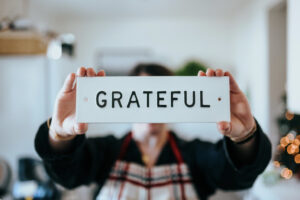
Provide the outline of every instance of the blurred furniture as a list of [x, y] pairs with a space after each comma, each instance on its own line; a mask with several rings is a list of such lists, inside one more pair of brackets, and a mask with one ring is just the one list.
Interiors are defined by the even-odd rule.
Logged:
[[24, 157], [24, 158], [19, 159], [19, 168], [18, 173], [19, 181], [14, 183], [13, 192], [13, 196], [15, 200], [23, 200], [27, 199], [38, 200], [52, 200], [59, 199], [60, 195], [54, 183], [48, 176], [44, 167], [43, 163], [39, 160], [31, 158]]
[[37, 32], [33, 31], [12, 31], [8, 30], [6, 31], [1, 31], [0, 34], [0, 55], [39, 55], [41, 54], [46, 55], [48, 42], [47, 38], [43, 36]]

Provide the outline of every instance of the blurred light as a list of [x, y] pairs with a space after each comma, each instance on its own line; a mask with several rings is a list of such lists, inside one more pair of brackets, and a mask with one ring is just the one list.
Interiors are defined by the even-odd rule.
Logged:
[[287, 136], [290, 141], [294, 140], [295, 137], [293, 133], [291, 132], [287, 134]]
[[51, 59], [57, 60], [58, 59], [62, 56], [62, 50], [61, 43], [57, 40], [53, 40], [49, 43], [47, 51], [47, 57]]
[[279, 168], [280, 166], [280, 162], [278, 161], [274, 161], [273, 164], [275, 167]]
[[291, 170], [287, 168], [283, 168], [281, 171], [281, 176], [286, 179], [290, 179], [291, 178], [293, 174], [292, 170]]
[[294, 154], [299, 152], [299, 147], [297, 145], [291, 144], [287, 147], [287, 150], [288, 154]]
[[294, 139], [292, 143], [295, 145], [299, 146], [300, 144], [300, 140], [296, 138], [297, 139]]
[[300, 154], [296, 154], [298, 155], [295, 155], [294, 159], [295, 163], [300, 164]]
[[284, 137], [282, 137], [280, 141], [281, 146], [283, 147], [287, 146], [290, 142], [289, 138], [286, 136]]
[[294, 118], [294, 114], [288, 111], [286, 111], [285, 116], [287, 120], [292, 120]]

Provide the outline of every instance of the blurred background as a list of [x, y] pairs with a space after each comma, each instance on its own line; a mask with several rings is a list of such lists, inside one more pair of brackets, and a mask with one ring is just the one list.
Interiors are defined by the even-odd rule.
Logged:
[[[233, 73], [240, 87], [248, 97], [254, 115], [272, 142], [273, 148], [273, 159], [266, 171], [258, 179], [252, 189], [240, 192], [219, 192], [210, 199], [298, 199], [298, 193], [300, 174], [299, 166], [300, 160], [299, 150], [300, 118], [300, 81], [298, 77], [300, 72], [300, 0], [138, 0], [84, 0], [53, 0], [49, 1], [29, 0], [0, 0], [0, 122], [1, 126], [0, 137], [0, 200], [2, 195], [4, 199], [29, 199], [46, 196], [52, 200], [55, 195], [62, 199], [91, 199], [94, 186], [84, 186], [71, 191], [67, 191], [51, 182], [45, 173], [34, 148], [34, 137], [40, 124], [51, 116], [56, 95], [68, 73], [76, 71], [79, 66], [92, 67], [96, 70], [104, 69], [108, 75], [127, 75], [130, 69], [138, 63], [153, 62], [166, 65], [180, 75], [196, 75], [196, 71], [201, 68], [225, 69]], [[196, 137], [205, 140], [216, 141], [222, 137], [217, 131], [215, 124], [170, 124], [171, 128], [177, 131], [179, 135], [188, 140]], [[99, 136], [113, 133], [119, 138], [130, 129], [131, 124], [91, 124], [87, 136]]]

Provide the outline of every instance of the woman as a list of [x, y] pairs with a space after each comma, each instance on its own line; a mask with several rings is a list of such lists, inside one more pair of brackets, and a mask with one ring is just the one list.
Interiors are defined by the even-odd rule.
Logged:
[[[75, 104], [76, 88], [73, 84], [77, 76], [84, 77], [105, 76], [104, 71], [95, 72], [92, 68], [80, 67], [76, 75], [72, 72], [66, 79], [64, 84], [57, 97], [52, 119], [41, 125], [35, 139], [36, 150], [43, 160], [49, 174], [55, 181], [68, 188], [73, 188], [83, 184], [98, 183], [101, 188], [97, 199], [205, 199], [217, 189], [232, 190], [250, 188], [258, 175], [264, 170], [270, 159], [271, 153], [271, 144], [252, 115], [246, 98], [229, 72], [224, 72], [220, 69], [216, 70], [208, 69], [206, 73], [200, 71], [198, 76], [229, 76], [230, 82], [231, 122], [217, 122], [218, 131], [225, 136], [215, 144], [198, 140], [187, 142], [177, 137], [175, 133], [169, 130], [167, 124], [133, 124], [132, 130], [119, 140], [113, 136], [93, 138], [86, 138], [84, 133], [88, 130], [88, 125], [83, 123], [75, 123]], [[172, 75], [171, 71], [162, 66], [154, 64], [141, 64], [134, 68], [130, 75], [145, 76]]]

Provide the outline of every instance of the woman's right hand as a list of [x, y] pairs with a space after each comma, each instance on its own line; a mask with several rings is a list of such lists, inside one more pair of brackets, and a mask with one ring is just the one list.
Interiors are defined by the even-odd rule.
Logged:
[[59, 92], [56, 98], [52, 119], [49, 132], [50, 136], [54, 141], [67, 140], [71, 140], [77, 135], [84, 134], [88, 129], [88, 123], [76, 123], [76, 83], [74, 83], [77, 77], [88, 77], [101, 76], [105, 76], [105, 72], [102, 70], [97, 73], [91, 68], [86, 69], [85, 67], [81, 67], [77, 70], [77, 74], [73, 73], [69, 74], [65, 81], [63, 86]]

